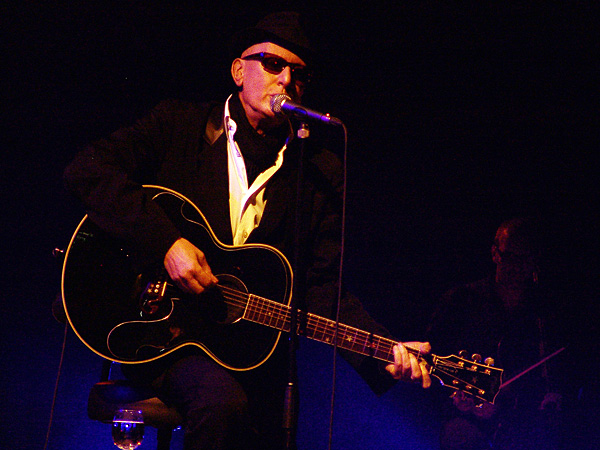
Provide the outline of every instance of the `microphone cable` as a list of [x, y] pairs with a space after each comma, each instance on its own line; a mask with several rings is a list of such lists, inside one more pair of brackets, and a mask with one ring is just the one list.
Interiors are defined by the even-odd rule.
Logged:
[[61, 353], [59, 363], [53, 396], [50, 413], [47, 431], [43, 449], [46, 450], [48, 445], [53, 421], [55, 408], [59, 385], [60, 376], [62, 372], [62, 369], [65, 353], [67, 339], [67, 335], [69, 327], [69, 323], [67, 320], [65, 323]]
[[328, 444], [328, 450], [332, 449], [333, 430], [335, 401], [336, 385], [338, 339], [338, 333], [340, 322], [340, 308], [343, 290], [342, 288], [344, 255], [345, 253], [346, 217], [347, 189], [347, 163], [348, 141], [348, 134], [346, 126], [340, 122], [344, 133], [344, 145], [342, 165], [342, 174], [343, 178], [342, 187], [341, 235], [340, 252], [340, 260], [338, 278], [338, 287], [336, 311], [335, 325], [334, 329], [333, 344], [332, 390], [330, 404], [330, 414]]

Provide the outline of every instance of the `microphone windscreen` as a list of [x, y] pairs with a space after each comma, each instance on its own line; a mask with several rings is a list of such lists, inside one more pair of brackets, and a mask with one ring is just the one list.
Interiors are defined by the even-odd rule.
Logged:
[[279, 94], [274, 96], [271, 98], [271, 109], [274, 113], [278, 114], [282, 113], [282, 105], [285, 101], [289, 101], [292, 99], [287, 95], [283, 94]]

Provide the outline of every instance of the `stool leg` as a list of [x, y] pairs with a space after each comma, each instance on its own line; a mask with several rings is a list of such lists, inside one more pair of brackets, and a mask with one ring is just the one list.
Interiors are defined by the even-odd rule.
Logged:
[[170, 450], [170, 444], [172, 436], [173, 431], [171, 427], [163, 427], [157, 429], [157, 450]]

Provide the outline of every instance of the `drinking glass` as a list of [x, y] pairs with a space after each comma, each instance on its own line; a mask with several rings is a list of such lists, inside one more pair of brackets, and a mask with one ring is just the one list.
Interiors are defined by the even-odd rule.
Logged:
[[112, 431], [112, 435], [114, 443], [119, 449], [126, 450], [132, 450], [138, 447], [142, 442], [144, 434], [144, 425], [142, 411], [122, 409], [116, 412], [113, 419]]

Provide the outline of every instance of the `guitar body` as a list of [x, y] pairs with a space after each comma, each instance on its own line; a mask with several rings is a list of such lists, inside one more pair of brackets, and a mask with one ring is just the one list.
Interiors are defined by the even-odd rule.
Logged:
[[213, 272], [219, 279], [219, 287], [230, 288], [237, 293], [225, 299], [218, 288], [200, 296], [187, 295], [174, 287], [166, 275], [162, 263], [139, 268], [126, 244], [102, 231], [86, 215], [75, 231], [65, 255], [62, 280], [63, 301], [69, 322], [80, 339], [93, 351], [103, 357], [120, 363], [139, 363], [151, 361], [186, 346], [198, 346], [222, 366], [235, 370], [248, 370], [260, 365], [271, 355], [277, 344], [281, 331], [241, 319], [247, 306], [248, 293], [265, 297], [283, 305], [289, 305], [292, 291], [292, 271], [287, 259], [275, 248], [264, 245], [227, 246], [218, 241], [201, 212], [188, 200], [176, 192], [163, 188], [149, 186], [145, 188], [151, 193], [153, 200], [164, 210], [186, 239], [204, 252]]

